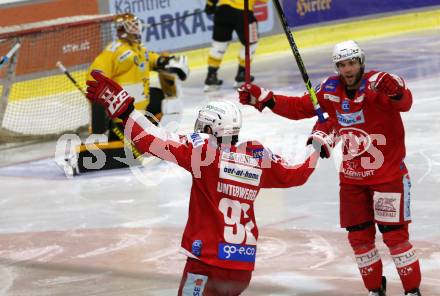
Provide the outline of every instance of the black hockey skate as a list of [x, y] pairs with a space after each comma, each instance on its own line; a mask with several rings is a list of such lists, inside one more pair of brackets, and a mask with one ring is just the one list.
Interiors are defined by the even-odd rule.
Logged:
[[208, 72], [207, 76], [205, 80], [204, 92], [214, 91], [219, 89], [219, 87], [223, 84], [223, 80], [219, 80], [217, 76], [217, 74], [218, 68], [210, 67], [208, 67]]
[[[245, 81], [245, 68], [241, 66], [239, 66], [237, 73], [235, 77], [235, 81], [233, 85], [234, 88], [237, 88], [241, 86]], [[255, 77], [251, 75], [250, 78], [250, 82], [253, 82], [255, 78]]]
[[421, 296], [421, 292], [420, 291], [418, 288], [415, 289], [405, 293], [406, 296]]
[[373, 290], [369, 292], [368, 296], [386, 296], [386, 277], [384, 276], [382, 276], [382, 280], [381, 287], [380, 289]]

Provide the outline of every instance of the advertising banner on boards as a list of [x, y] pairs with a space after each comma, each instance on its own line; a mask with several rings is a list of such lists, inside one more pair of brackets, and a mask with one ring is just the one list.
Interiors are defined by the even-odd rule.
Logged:
[[425, 7], [436, 5], [440, 5], [440, 0], [395, 0], [393, 1], [375, 0], [292, 0], [283, 0], [283, 8], [287, 19], [290, 26], [300, 26], [313, 24], [323, 22], [332, 21], [369, 15], [374, 14], [385, 13]]
[[[149, 49], [157, 51], [170, 51], [194, 47], [211, 42], [213, 21], [212, 17], [208, 17], [203, 11], [205, 4], [205, 0], [109, 0], [109, 7], [110, 13], [117, 14], [130, 12], [139, 17], [147, 26], [143, 33], [143, 42]], [[271, 31], [274, 26], [274, 19], [273, 6], [270, 0], [266, 3], [257, 1], [254, 10], [256, 16], [259, 22], [259, 33], [265, 33]]]

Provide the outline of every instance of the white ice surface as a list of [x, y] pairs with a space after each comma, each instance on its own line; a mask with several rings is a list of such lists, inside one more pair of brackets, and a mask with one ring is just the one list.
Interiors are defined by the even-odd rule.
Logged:
[[[154, 242], [158, 231], [170, 231], [168, 241], [162, 248], [150, 250], [138, 264], [155, 262], [154, 281], [128, 289], [122, 280], [110, 289], [92, 288], [90, 295], [141, 295], [174, 295], [178, 284], [184, 257], [177, 254], [180, 236], [186, 221], [189, 191], [191, 183], [190, 175], [174, 165], [164, 162], [148, 167], [87, 174], [68, 180], [53, 161], [54, 143], [42, 143], [19, 148], [8, 146], [0, 147], [0, 180], [0, 236], [61, 232], [72, 238], [74, 234], [101, 229], [146, 229], [145, 233], [135, 234], [84, 251], [70, 258], [70, 263], [105, 254], [110, 261], [113, 253]], [[345, 240], [345, 231], [339, 228], [338, 211], [338, 164], [335, 157], [322, 163], [305, 186], [299, 188], [263, 190], [256, 202], [256, 215], [261, 237], [257, 265], [248, 296], [260, 292], [265, 295], [365, 295], [353, 258]], [[440, 83], [440, 39], [438, 29], [417, 34], [396, 36], [392, 38], [361, 41], [367, 56], [367, 68], [389, 71], [403, 76], [413, 93], [414, 103], [410, 112], [403, 114], [406, 129], [407, 163], [412, 180], [412, 210], [411, 239], [420, 252], [425, 288], [432, 295], [440, 295], [440, 150], [440, 97], [438, 90]], [[290, 121], [275, 115], [267, 109], [260, 113], [250, 107], [243, 107], [243, 127], [240, 136], [242, 140], [253, 139], [259, 140], [276, 152], [297, 163], [303, 159], [305, 140], [315, 120]], [[256, 57], [252, 70], [259, 84], [280, 93], [300, 95], [305, 89], [291, 53]], [[106, 271], [92, 275], [70, 274], [48, 277], [36, 275], [32, 283], [24, 284], [19, 281], [18, 269], [6, 263], [0, 266], [0, 295], [21, 295], [19, 291], [35, 291], [28, 295], [50, 295], [69, 287], [71, 282], [94, 281], [98, 277], [105, 277]], [[191, 131], [198, 108], [213, 98], [238, 100], [231, 87], [236, 68], [235, 62], [222, 66], [220, 76], [226, 80], [223, 89], [216, 94], [204, 94], [201, 89], [206, 69], [192, 71], [189, 81], [184, 84], [184, 115], [178, 131], [183, 133]], [[36, 237], [37, 242], [32, 248], [32, 240], [25, 249], [7, 244], [0, 245], [0, 259], [16, 262], [37, 260], [50, 263], [53, 258], [62, 258], [63, 247], [52, 241], [45, 243]], [[330, 61], [331, 46], [301, 51], [312, 81], [316, 84], [333, 71]], [[382, 243], [385, 271], [396, 296], [400, 288], [399, 279]], [[179, 266], [161, 264], [167, 257], [176, 258]], [[344, 279], [354, 291], [339, 292], [344, 285]], [[71, 242], [72, 248], [90, 244], [85, 241]], [[288, 258], [289, 268], [282, 270], [283, 258]], [[299, 239], [289, 240], [290, 235], [299, 235]], [[318, 259], [306, 264], [306, 257]], [[158, 281], [171, 283], [159, 286]], [[269, 265], [279, 259], [280, 263]], [[168, 274], [174, 277], [167, 281]], [[302, 251], [295, 253], [297, 247]]]

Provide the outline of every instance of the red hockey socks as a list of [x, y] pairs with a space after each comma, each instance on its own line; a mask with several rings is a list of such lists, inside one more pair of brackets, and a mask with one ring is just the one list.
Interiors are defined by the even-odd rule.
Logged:
[[390, 249], [390, 252], [394, 262], [402, 283], [403, 287], [406, 292], [414, 289], [420, 287], [421, 278], [421, 274], [419, 261], [415, 250], [409, 242], [403, 247]]
[[419, 287], [421, 280], [421, 274], [420, 267], [417, 255], [412, 245], [409, 241], [408, 224], [406, 224], [398, 228], [391, 231], [383, 232], [383, 240], [389, 249], [402, 283], [405, 293]]
[[355, 255], [358, 266], [365, 286], [368, 290], [373, 290], [381, 288], [382, 272], [382, 261], [378, 251], [374, 245], [373, 245], [367, 250], [364, 248], [355, 249]]
[[354, 252], [356, 259], [365, 287], [369, 290], [379, 289], [381, 287], [382, 275], [382, 262], [379, 253], [374, 244], [375, 236], [375, 226], [373, 224], [363, 228], [353, 231], [349, 231], [348, 238]]

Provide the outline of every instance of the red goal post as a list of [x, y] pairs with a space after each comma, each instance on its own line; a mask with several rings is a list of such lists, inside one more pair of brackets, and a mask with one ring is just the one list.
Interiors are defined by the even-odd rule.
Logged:
[[87, 15], [61, 18], [52, 20], [0, 28], [0, 56], [6, 55], [17, 43], [21, 45], [11, 58], [0, 69], [0, 143], [32, 138], [53, 137], [68, 132], [77, 132], [88, 127], [90, 123], [90, 106], [84, 97], [57, 67], [56, 62], [61, 61], [80, 85], [85, 87], [86, 72], [92, 61], [114, 37], [113, 22], [115, 15]]

